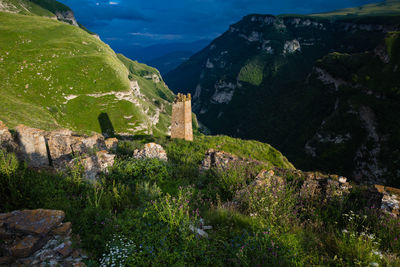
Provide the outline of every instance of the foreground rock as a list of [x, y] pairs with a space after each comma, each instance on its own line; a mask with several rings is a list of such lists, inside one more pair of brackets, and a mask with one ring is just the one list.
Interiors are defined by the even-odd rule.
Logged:
[[118, 144], [118, 139], [116, 138], [109, 138], [105, 140], [105, 144], [108, 150], [115, 151], [116, 151]]
[[237, 164], [247, 164], [252, 163], [258, 165], [263, 163], [260, 162], [255, 160], [242, 158], [232, 154], [222, 151], [218, 151], [214, 149], [210, 149], [205, 153], [205, 157], [201, 164], [200, 169], [202, 171], [211, 170], [209, 169], [215, 168], [221, 170], [225, 170], [229, 169], [232, 165]]
[[308, 172], [304, 173], [305, 177], [305, 181], [304, 181], [300, 191], [300, 196], [308, 200], [317, 200], [326, 202], [333, 199], [343, 199], [343, 197], [349, 194], [352, 187], [347, 181], [347, 178], [335, 175], [326, 175], [316, 172]]
[[378, 185], [373, 186], [375, 187], [376, 191], [380, 193], [379, 197], [380, 197], [381, 201], [380, 202], [380, 207], [385, 213], [389, 214], [394, 217], [398, 217], [400, 213], [400, 207], [399, 209], [400, 199], [400, 189]]
[[0, 244], [0, 266], [85, 266], [82, 261], [85, 256], [80, 249], [73, 248], [71, 237], [72, 231], [70, 222], [62, 223], [65, 216], [64, 212], [59, 210], [49, 210], [40, 209], [36, 210], [30, 210], [14, 211], [10, 213], [0, 214], [0, 238], [2, 241]]
[[20, 146], [21, 156], [23, 160], [27, 161], [29, 167], [39, 168], [48, 167], [50, 164], [46, 143], [45, 136], [44, 138], [46, 132], [38, 129], [30, 128], [24, 125], [20, 125], [16, 127], [16, 129], [18, 142]]
[[104, 137], [99, 134], [95, 134], [89, 137], [78, 135], [67, 129], [61, 129], [48, 132], [41, 130], [28, 127], [20, 124], [16, 129], [17, 135], [17, 140], [20, 145], [23, 159], [27, 160], [30, 167], [35, 167], [39, 168], [43, 167], [47, 167], [51, 164], [57, 168], [67, 161], [71, 160], [73, 156], [77, 156], [89, 153], [95, 150], [102, 150], [107, 149]]
[[22, 160], [26, 161], [29, 167], [38, 168], [54, 168], [62, 171], [68, 168], [73, 168], [79, 162], [83, 165], [85, 177], [90, 180], [96, 180], [100, 172], [106, 171], [108, 167], [113, 166], [115, 155], [108, 153], [107, 149], [115, 151], [118, 144], [118, 139], [112, 138], [106, 140], [102, 135], [96, 134], [89, 136], [79, 135], [67, 129], [61, 129], [47, 132], [42, 130], [28, 127], [24, 125], [19, 125], [16, 129], [16, 140], [14, 141], [12, 136], [7, 127], [0, 120], [0, 148], [4, 148], [10, 151], [17, 152], [18, 157]]
[[142, 159], [153, 158], [162, 160], [167, 161], [168, 159], [167, 155], [165, 151], [161, 145], [154, 143], [149, 143], [145, 145], [143, 149], [136, 149], [133, 154], [133, 158], [140, 159]]
[[11, 151], [15, 150], [17, 146], [14, 141], [10, 132], [7, 126], [1, 121], [0, 122], [0, 148], [7, 149], [5, 150]]
[[69, 166], [72, 168], [78, 164], [82, 165], [84, 169], [84, 177], [88, 180], [92, 182], [96, 181], [99, 174], [103, 172], [107, 172], [109, 167], [113, 166], [115, 159], [116, 155], [110, 154], [106, 151], [103, 150], [98, 152], [94, 155], [81, 158], [73, 159], [70, 163], [69, 161]]

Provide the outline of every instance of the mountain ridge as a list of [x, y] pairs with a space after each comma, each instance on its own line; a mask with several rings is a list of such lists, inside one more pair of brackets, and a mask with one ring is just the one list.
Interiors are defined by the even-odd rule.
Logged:
[[[224, 134], [247, 139], [254, 139], [270, 143], [281, 151], [300, 169], [318, 169], [357, 178], [361, 181], [378, 181], [386, 179], [397, 185], [400, 179], [395, 167], [387, 159], [398, 153], [389, 149], [390, 145], [380, 136], [377, 140], [369, 131], [365, 118], [372, 114], [379, 114], [378, 106], [370, 107], [361, 90], [357, 91], [357, 84], [363, 82], [343, 71], [337, 75], [332, 67], [328, 71], [318, 67], [318, 62], [325, 57], [332, 59], [332, 53], [336, 52], [340, 55], [351, 55], [344, 61], [335, 62], [335, 68], [357, 73], [357, 69], [350, 68], [351, 59], [366, 60], [356, 55], [368, 53], [372, 59], [377, 58], [386, 71], [387, 82], [382, 83], [389, 88], [396, 85], [396, 71], [387, 71], [396, 65], [398, 61], [388, 59], [389, 49], [398, 50], [387, 44], [391, 32], [399, 30], [400, 20], [400, 11], [397, 16], [368, 15], [335, 17], [308, 15], [293, 16], [251, 15], [245, 16], [241, 21], [230, 26], [229, 30], [215, 40], [206, 48], [166, 75], [165, 79], [173, 90], [186, 88], [186, 92], [194, 94], [193, 106], [200, 122], [216, 134]], [[365, 106], [371, 108], [372, 113], [356, 105], [360, 109], [352, 111], [350, 103], [345, 112], [356, 112], [355, 118], [347, 118], [347, 128], [335, 123], [335, 127], [330, 129], [332, 136], [320, 139], [331, 146], [320, 144], [317, 154], [307, 154], [307, 145], [321, 126], [335, 110], [336, 104], [347, 103], [354, 98], [348, 92], [342, 92], [342, 87], [350, 87], [354, 95], [360, 94]], [[371, 138], [372, 143], [380, 142], [381, 147], [387, 147], [374, 155], [367, 155], [359, 149]], [[374, 93], [377, 75], [368, 69], [370, 82], [362, 86]], [[381, 171], [379, 175], [361, 162], [377, 162]], [[379, 126], [388, 122], [384, 115], [372, 125]], [[400, 2], [390, 2], [390, 6], [400, 6]], [[364, 10], [374, 10], [375, 5], [369, 5]], [[382, 134], [392, 136], [386, 127]], [[380, 3], [381, 9], [388, 6]], [[389, 94], [388, 90], [382, 94]], [[395, 121], [393, 127], [397, 129]]]

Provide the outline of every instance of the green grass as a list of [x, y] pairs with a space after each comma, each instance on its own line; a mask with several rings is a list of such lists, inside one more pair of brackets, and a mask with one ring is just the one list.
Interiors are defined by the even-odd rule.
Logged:
[[[156, 70], [132, 61], [132, 66], [136, 66], [131, 73], [110, 47], [81, 29], [55, 20], [37, 16], [29, 16], [0, 12], [0, 78], [3, 82], [0, 89], [1, 93], [0, 99], [3, 104], [0, 108], [0, 118], [11, 128], [21, 123], [43, 129], [51, 129], [64, 127], [79, 131], [88, 132], [92, 131], [101, 132], [98, 116], [102, 113], [107, 113], [116, 133], [136, 133], [131, 129], [142, 124], [149, 125], [149, 116], [155, 116], [157, 105], [163, 104], [164, 110], [160, 112], [159, 124], [147, 127], [160, 134], [166, 134], [170, 111], [170, 103], [173, 95], [162, 81], [157, 85], [151, 80], [144, 79], [138, 69], [145, 69], [151, 74], [159, 74]], [[137, 80], [144, 98], [131, 97], [140, 107], [126, 100], [118, 100], [113, 92], [130, 92], [130, 75]], [[91, 94], [101, 94], [97, 97], [89, 96]], [[68, 101], [67, 96], [76, 96]]]
[[[38, 0], [39, 1], [19, 0], [2, 0], [2, 4], [5, 8], [5, 12], [6, 11], [27, 15], [41, 16], [48, 17], [55, 17], [55, 14], [51, 11], [37, 4], [37, 3], [44, 1]], [[57, 2], [57, 5], [58, 4], [62, 5], [62, 4]], [[56, 3], [56, 1], [50, 1], [55, 3]]]
[[383, 16], [398, 15], [400, 11], [400, 1], [396, 0], [387, 0], [380, 3], [369, 4], [358, 7], [342, 9], [335, 11], [309, 15], [312, 16], [326, 18], [337, 18], [363, 16]]
[[[276, 161], [281, 155], [268, 145], [221, 136], [210, 137], [198, 136], [193, 143], [156, 137], [137, 136], [135, 141], [119, 143], [117, 162], [97, 184], [90, 184], [83, 180], [79, 168], [59, 174], [31, 170], [18, 163], [14, 155], [0, 151], [0, 213], [18, 209], [33, 209], [37, 208], [62, 209], [66, 214], [66, 221], [72, 221], [74, 234], [80, 234], [81, 242], [78, 246], [84, 248], [90, 257], [85, 262], [89, 266], [109, 265], [112, 260], [125, 266], [146, 266], [157, 265], [180, 266], [366, 266], [376, 261], [381, 266], [398, 266], [400, 247], [398, 223], [399, 219], [386, 216], [373, 207], [365, 206], [368, 188], [355, 186], [350, 196], [327, 202], [301, 198], [298, 191], [304, 178], [298, 171], [286, 170], [275, 171], [285, 182], [284, 186], [255, 187], [250, 184], [258, 170], [251, 167], [242, 169], [229, 169], [225, 174], [240, 178], [251, 177], [245, 182], [228, 187], [218, 182], [219, 177], [217, 172], [200, 173], [198, 167], [206, 149], [215, 147], [268, 162], [271, 169], [275, 166], [293, 168], [286, 160]], [[155, 159], [137, 160], [131, 158], [131, 150], [152, 139], [164, 144], [170, 161], [166, 162]], [[200, 217], [206, 225], [211, 225], [212, 229], [207, 231], [209, 238], [201, 238], [189, 229], [191, 225], [200, 227]], [[239, 205], [237, 209], [228, 203]]]
[[253, 85], [258, 86], [260, 85], [263, 80], [263, 71], [265, 62], [257, 58], [255, 58], [248, 63], [240, 70], [238, 78], [240, 81], [247, 82]]

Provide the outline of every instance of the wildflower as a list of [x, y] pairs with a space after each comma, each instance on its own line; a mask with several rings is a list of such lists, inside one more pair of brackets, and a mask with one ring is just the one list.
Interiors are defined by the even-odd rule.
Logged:
[[343, 229], [342, 232], [343, 233], [347, 234], [348, 233], [350, 232], [346, 229]]
[[375, 262], [371, 262], [369, 265], [374, 267], [378, 267], [379, 265], [379, 264]]

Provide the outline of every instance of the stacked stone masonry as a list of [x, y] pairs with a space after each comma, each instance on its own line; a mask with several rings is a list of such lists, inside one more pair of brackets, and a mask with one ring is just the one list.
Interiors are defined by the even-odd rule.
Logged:
[[187, 96], [179, 93], [173, 104], [172, 109], [171, 137], [173, 139], [183, 139], [189, 141], [193, 141], [192, 119], [191, 100], [191, 96], [189, 93]]

